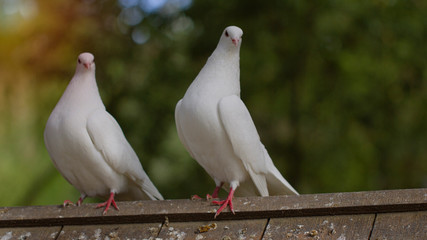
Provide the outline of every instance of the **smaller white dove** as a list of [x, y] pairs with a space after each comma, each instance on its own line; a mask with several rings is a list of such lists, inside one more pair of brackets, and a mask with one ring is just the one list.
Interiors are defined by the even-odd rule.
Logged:
[[239, 54], [243, 32], [239, 27], [229, 26], [223, 32], [216, 48], [186, 92], [183, 98], [177, 103], [175, 111], [175, 118], [178, 135], [182, 143], [190, 154], [206, 171], [214, 180], [217, 185], [211, 197], [216, 198], [221, 187], [226, 183], [230, 188], [227, 199], [223, 201], [213, 201], [214, 204], [222, 205], [217, 211], [215, 217], [228, 205], [234, 214], [232, 199], [236, 190], [236, 195], [246, 196], [257, 195], [264, 196], [290, 194], [299, 194], [283, 177], [273, 163], [261, 141], [253, 121], [247, 108], [240, 98], [240, 81]]
[[[125, 136], [116, 120], [107, 112], [99, 94], [95, 76], [95, 69], [94, 56], [90, 53], [81, 53], [78, 58], [76, 70], [74, 76], [48, 119], [44, 133], [45, 144], [49, 154], [55, 166], [65, 179], [82, 193], [77, 203], [78, 207], [87, 196], [108, 199], [105, 203], [101, 203], [96, 207], [106, 207], [102, 214], [106, 214], [111, 204], [118, 210], [114, 197], [119, 200], [131, 200], [156, 199], [163, 200], [162, 196], [145, 173], [137, 156]], [[64, 206], [73, 203], [66, 199]]]

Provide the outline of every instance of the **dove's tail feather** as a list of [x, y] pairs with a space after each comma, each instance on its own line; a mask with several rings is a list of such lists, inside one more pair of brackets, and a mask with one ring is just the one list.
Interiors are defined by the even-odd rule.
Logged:
[[149, 179], [146, 179], [145, 181], [140, 184], [140, 187], [143, 192], [152, 200], [164, 200], [163, 196], [161, 194], [154, 185]]
[[164, 200], [163, 196], [160, 193], [148, 177], [144, 180], [140, 179], [134, 179], [129, 183], [129, 187], [128, 192], [120, 194], [119, 196], [119, 200], [125, 200], [129, 201], [138, 200]]
[[[236, 189], [235, 196], [241, 197], [250, 196], [262, 196], [285, 195], [299, 195], [297, 191], [285, 180], [277, 169], [273, 165], [274, 169], [269, 169], [269, 172], [265, 175], [265, 179], [267, 184], [268, 191], [266, 191], [268, 195], [263, 195], [260, 190], [258, 186], [254, 183], [252, 179], [240, 183], [239, 187]], [[229, 186], [230, 185], [226, 184], [223, 187], [226, 191]]]
[[121, 193], [117, 195], [117, 200], [122, 201], [126, 201], [145, 200], [164, 200], [162, 196], [159, 192], [154, 186], [151, 182], [145, 184], [141, 182], [133, 182], [135, 183], [130, 183], [128, 190], [128, 191]]
[[[267, 151], [263, 144], [264, 156], [267, 166], [267, 173], [261, 175], [251, 171], [251, 168], [247, 168], [249, 172], [251, 179], [240, 183], [240, 186], [236, 189], [235, 196], [243, 197], [244, 196], [254, 196], [259, 195], [263, 196], [284, 195], [300, 195], [287, 181], [281, 174], [274, 164]], [[223, 187], [226, 191], [229, 186], [226, 184]]]
[[269, 172], [266, 176], [268, 187], [268, 188], [270, 195], [299, 195], [297, 191], [286, 181], [277, 169], [276, 167], [273, 171], [269, 171]]
[[268, 186], [268, 190], [270, 195], [299, 195], [299, 194], [288, 182], [281, 174], [278, 169], [274, 166], [273, 162], [264, 146], [263, 145], [265, 160], [266, 158], [268, 172], [266, 175], [267, 184]]
[[247, 169], [250, 176], [255, 186], [258, 191], [258, 194], [264, 197], [265, 196], [269, 196], [269, 195], [266, 178], [263, 174], [256, 173], [255, 170], [254, 172], [250, 166], [248, 166]]

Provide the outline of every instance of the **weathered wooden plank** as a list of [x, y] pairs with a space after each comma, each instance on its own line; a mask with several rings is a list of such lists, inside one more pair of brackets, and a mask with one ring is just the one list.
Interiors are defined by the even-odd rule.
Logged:
[[174, 239], [178, 240], [185, 239], [196, 239], [200, 240], [205, 239], [217, 239], [221, 240], [242, 239], [261, 239], [264, 230], [267, 223], [267, 219], [258, 219], [256, 220], [215, 221], [197, 222], [171, 222], [168, 224], [163, 226], [158, 237], [160, 239]]
[[419, 240], [423, 240], [427, 239], [427, 211], [421, 211], [419, 212], [393, 213], [388, 213], [378, 214], [375, 223], [371, 239], [378, 240], [391, 240], [395, 239], [397, 240], [404, 239]]
[[53, 227], [35, 227], [13, 228], [0, 228], [0, 239], [3, 240], [13, 240], [11, 239], [27, 240], [36, 239], [34, 240], [43, 239], [56, 239], [60, 231], [61, 227], [60, 226], [57, 226]]
[[98, 240], [105, 239], [154, 239], [158, 236], [162, 223], [145, 223], [143, 224], [123, 224], [101, 225], [70, 226], [64, 226], [60, 233], [58, 240], [65, 240], [74, 239], [83, 240], [100, 239]]
[[[397, 190], [323, 194], [311, 194], [296, 196], [253, 197], [237, 198], [233, 200], [236, 215], [231, 214], [227, 207], [219, 216], [217, 220], [238, 219], [255, 219], [302, 216], [337, 215], [414, 211], [427, 210], [427, 189], [408, 189], [406, 190]], [[149, 201], [119, 202], [120, 212], [112, 208], [106, 216], [102, 216], [102, 210], [95, 208], [96, 204], [84, 204], [79, 207], [72, 206], [64, 208], [60, 206], [47, 206], [13, 207], [0, 208], [0, 227], [19, 226], [78, 225], [125, 223], [138, 223], [161, 222], [166, 216], [171, 221], [208, 221], [212, 220], [218, 206], [212, 206], [207, 200], [166, 200], [164, 201]]]
[[354, 240], [361, 239], [369, 239], [369, 235], [373, 225], [375, 214], [365, 214], [363, 215], [351, 215], [329, 216], [305, 217], [275, 218], [270, 220], [263, 237], [263, 240], [278, 239], [308, 239], [312, 240], [319, 239], [341, 239], [339, 240], [350, 239]]

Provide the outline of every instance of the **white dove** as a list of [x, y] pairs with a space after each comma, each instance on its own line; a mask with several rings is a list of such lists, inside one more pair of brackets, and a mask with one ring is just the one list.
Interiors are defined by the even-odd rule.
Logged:
[[297, 191], [285, 180], [273, 163], [261, 141], [253, 121], [247, 108], [240, 98], [240, 83], [239, 54], [243, 32], [239, 27], [229, 26], [223, 32], [216, 48], [186, 92], [183, 98], [177, 103], [175, 111], [175, 119], [179, 138], [189, 153], [206, 171], [214, 179], [216, 187], [211, 197], [216, 198], [220, 189], [224, 184], [228, 184], [230, 190], [227, 199], [223, 201], [213, 201], [214, 204], [222, 205], [217, 211], [215, 217], [228, 205], [234, 214], [232, 200], [235, 190], [239, 187], [235, 195], [246, 196], [257, 195], [266, 196], [273, 195], [294, 194], [298, 195]]
[[[120, 200], [129, 200], [156, 199], [163, 200], [162, 196], [144, 171], [136, 154], [126, 139], [118, 123], [106, 110], [100, 96], [96, 82], [94, 56], [89, 53], [83, 53], [79, 55], [76, 70], [74, 76], [48, 119], [44, 133], [45, 145], [55, 166], [67, 181], [79, 190], [81, 194], [77, 203], [78, 207], [87, 196], [108, 199], [105, 203], [101, 203], [96, 207], [105, 207], [103, 214], [106, 214], [111, 204], [118, 210], [114, 197]], [[63, 206], [73, 203], [66, 199]]]

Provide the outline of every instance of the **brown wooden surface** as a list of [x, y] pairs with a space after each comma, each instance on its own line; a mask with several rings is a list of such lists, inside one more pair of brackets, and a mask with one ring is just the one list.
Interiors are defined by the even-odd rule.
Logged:
[[270, 220], [263, 237], [264, 240], [277, 239], [296, 239], [342, 239], [340, 240], [349, 239], [353, 240], [362, 239], [368, 239], [375, 219], [375, 214], [363, 214], [361, 215], [350, 215], [328, 216], [299, 217], [283, 218], [274, 218]]
[[391, 240], [395, 239], [398, 240], [402, 239], [421, 240], [427, 240], [427, 211], [420, 211], [418, 212], [392, 213], [388, 213], [378, 214], [375, 223], [373, 230], [371, 239], [380, 240]]
[[[220, 221], [192, 222], [173, 222], [169, 223], [168, 227], [163, 227], [158, 237], [158, 238], [163, 239], [202, 239], [261, 239], [268, 219], [257, 219], [255, 220], [239, 220], [231, 221], [233, 220]], [[217, 225], [215, 229], [211, 229], [205, 232], [200, 232], [199, 229], [213, 224]]]
[[3, 240], [13, 240], [17, 239], [21, 240], [32, 239], [56, 239], [62, 227], [58, 226], [54, 226], [56, 227], [34, 227], [12, 228], [0, 228], [0, 239]]
[[224, 240], [235, 239], [378, 239], [427, 239], [427, 189], [400, 190], [347, 193], [317, 194], [294, 196], [257, 197], [237, 198], [233, 200], [236, 215], [232, 215], [227, 208], [217, 219], [212, 218], [218, 207], [205, 200], [177, 200], [153, 201], [119, 202], [120, 212], [112, 208], [106, 216], [102, 216], [102, 209], [95, 209], [96, 204], [85, 204], [79, 207], [46, 206], [12, 207], [0, 208], [0, 239], [111, 239], [220, 239]]
[[[235, 198], [233, 201], [236, 214], [231, 214], [227, 207], [216, 220], [239, 219], [258, 219], [288, 217], [361, 214], [427, 210], [427, 189], [409, 189], [407, 190], [398, 190], [363, 192], [322, 194], [311, 194], [296, 196], [282, 196]], [[95, 209], [96, 204], [84, 204], [79, 207], [74, 206], [64, 207], [60, 205], [52, 206], [8, 207], [0, 208], [0, 227], [19, 226], [83, 225], [125, 223], [140, 223], [161, 222], [167, 217], [172, 221], [211, 221], [218, 206], [212, 206], [207, 200], [166, 200], [164, 201], [151, 201], [119, 202], [120, 211], [113, 209], [109, 210], [107, 216], [102, 216], [102, 209]]]
[[153, 238], [157, 237], [160, 230], [162, 226], [162, 223], [146, 223], [142, 224], [123, 224], [101, 225], [90, 225], [68, 226], [64, 226], [59, 235], [58, 240], [81, 239], [81, 240], [92, 239], [134, 239], [146, 239]]

